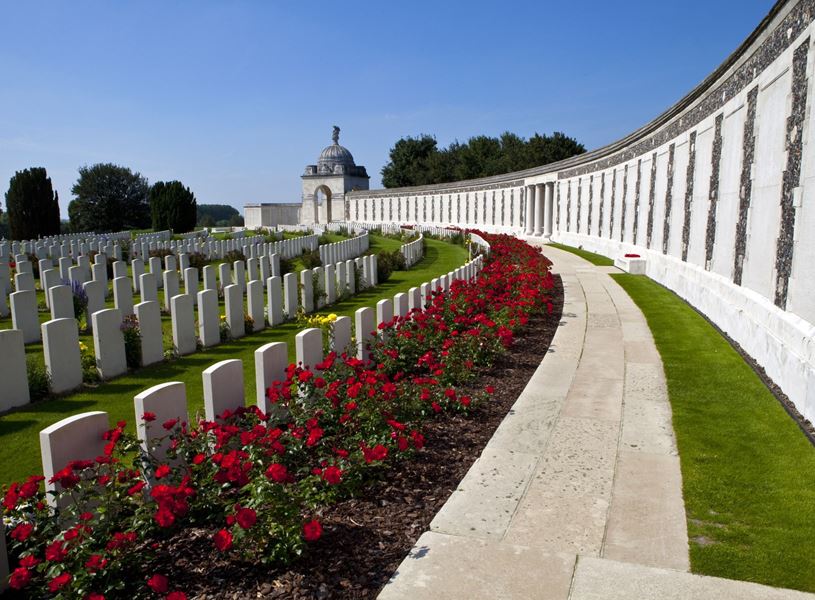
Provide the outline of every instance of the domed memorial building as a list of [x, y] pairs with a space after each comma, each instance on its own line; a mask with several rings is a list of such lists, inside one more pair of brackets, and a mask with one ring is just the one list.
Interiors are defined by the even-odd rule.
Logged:
[[339, 143], [340, 128], [334, 125], [332, 137], [333, 143], [322, 150], [316, 165], [307, 165], [302, 176], [302, 203], [276, 203], [248, 204], [244, 206], [245, 225], [249, 228], [282, 224], [311, 224], [347, 220], [349, 215], [345, 196], [346, 192], [369, 189], [369, 178], [365, 166], [357, 166], [350, 151]]
[[301, 223], [308, 224], [347, 220], [348, 214], [345, 198], [346, 192], [357, 190], [369, 190], [369, 178], [365, 166], [357, 166], [350, 151], [339, 143], [340, 128], [334, 125], [332, 137], [333, 143], [322, 150], [316, 165], [308, 165], [303, 173]]

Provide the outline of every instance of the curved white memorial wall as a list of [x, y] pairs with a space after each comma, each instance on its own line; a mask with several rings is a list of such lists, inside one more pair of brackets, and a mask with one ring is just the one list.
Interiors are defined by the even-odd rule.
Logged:
[[815, 0], [781, 0], [740, 47], [718, 69], [668, 111], [620, 141], [577, 157], [521, 172], [475, 180], [419, 187], [347, 193], [347, 216], [351, 221], [370, 223], [412, 223], [469, 227], [524, 236], [540, 236], [615, 257], [634, 252], [646, 259], [646, 274], [681, 295], [742, 346], [783, 390], [807, 419], [815, 420], [815, 176], [815, 132], [810, 117], [815, 77]]

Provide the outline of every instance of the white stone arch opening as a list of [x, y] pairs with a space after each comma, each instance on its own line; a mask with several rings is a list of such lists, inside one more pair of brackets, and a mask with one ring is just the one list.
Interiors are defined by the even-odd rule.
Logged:
[[313, 196], [315, 222], [324, 222], [329, 223], [332, 219], [332, 212], [331, 208], [332, 202], [332, 192], [329, 186], [325, 184], [320, 184], [315, 190]]

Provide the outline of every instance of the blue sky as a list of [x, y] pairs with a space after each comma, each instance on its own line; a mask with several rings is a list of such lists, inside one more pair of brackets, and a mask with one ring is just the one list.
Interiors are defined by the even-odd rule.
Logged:
[[46, 166], [58, 192], [64, 217], [79, 165], [110, 161], [140, 172], [151, 181], [178, 179], [190, 186], [201, 203], [300, 202], [300, 174], [329, 142], [332, 124], [342, 127], [341, 141], [372, 176], [371, 187], [380, 187], [380, 171], [394, 142], [404, 135], [434, 134], [442, 145], [481, 134], [497, 135], [508, 130], [523, 136], [560, 130], [592, 149], [618, 139], [660, 114], [698, 83], [741, 43], [771, 8], [772, 0], [712, 0], [597, 2], [265, 2], [149, 1], [141, 2], [0, 0], [4, 26], [0, 47], [0, 188], [4, 192], [14, 171], [33, 166]]

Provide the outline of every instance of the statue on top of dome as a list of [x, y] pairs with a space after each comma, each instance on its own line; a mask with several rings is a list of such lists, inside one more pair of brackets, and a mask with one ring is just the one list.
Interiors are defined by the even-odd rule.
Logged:
[[341, 128], [335, 125], [333, 127], [332, 139], [334, 144], [338, 144], [340, 129]]

